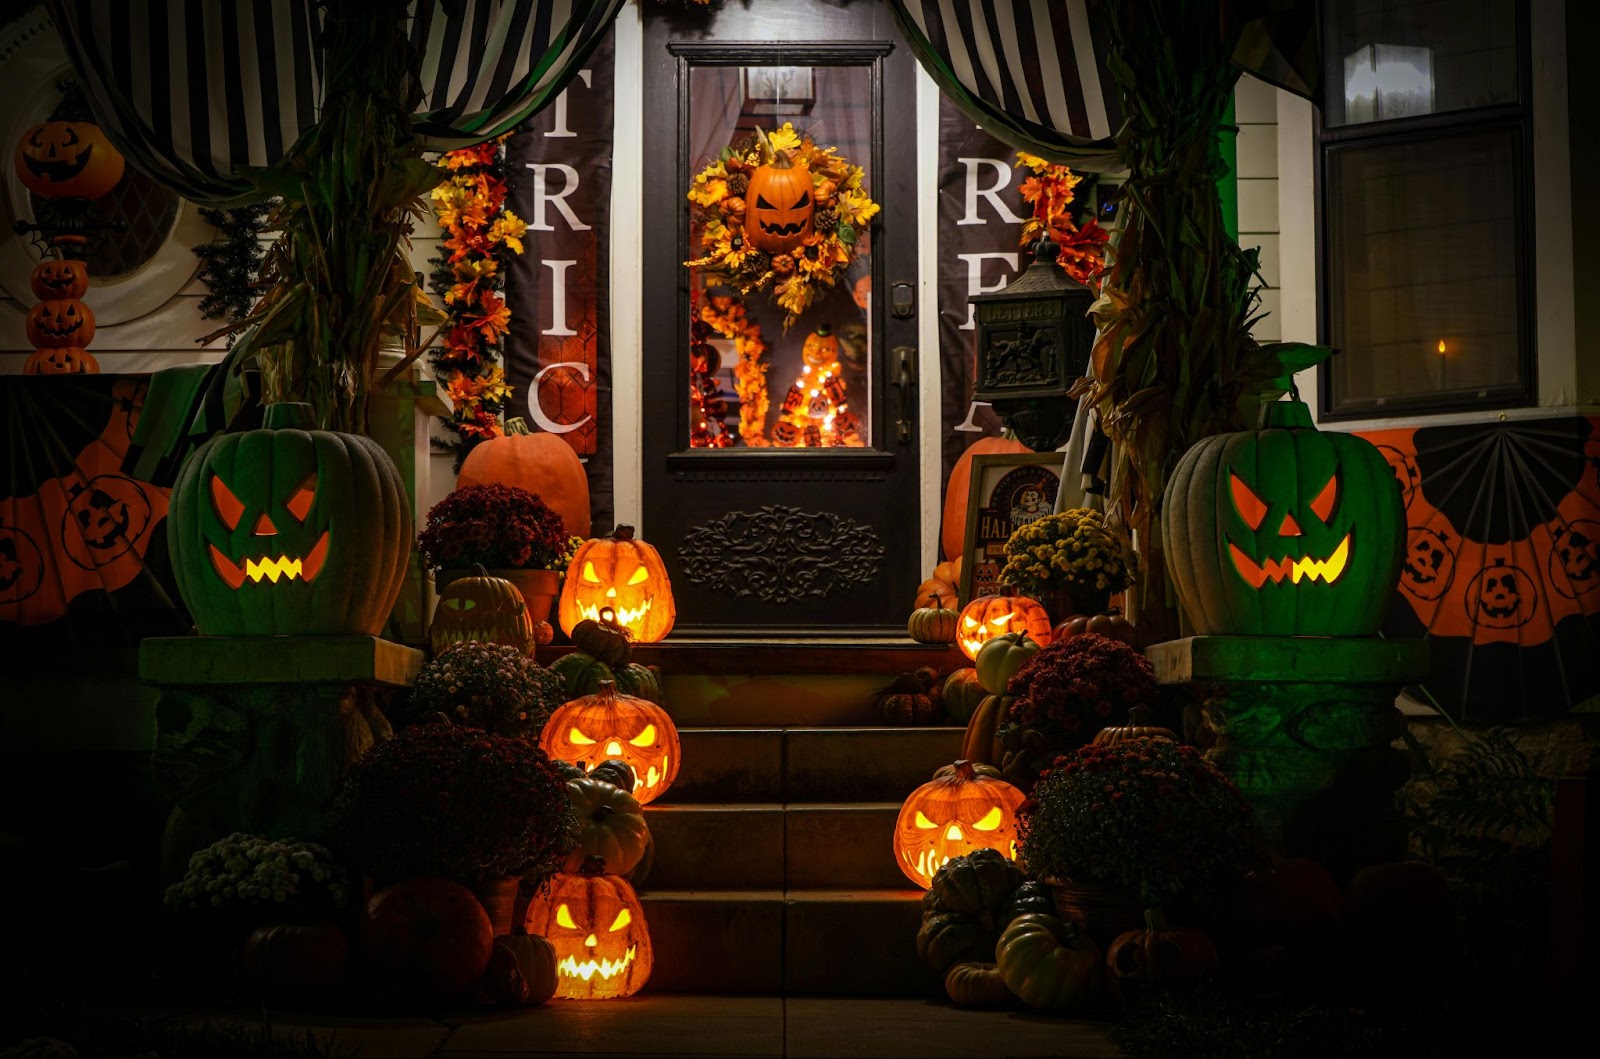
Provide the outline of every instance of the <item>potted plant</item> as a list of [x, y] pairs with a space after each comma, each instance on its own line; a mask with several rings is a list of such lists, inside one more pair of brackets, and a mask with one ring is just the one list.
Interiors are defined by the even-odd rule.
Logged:
[[1023, 524], [1012, 533], [1005, 546], [1006, 561], [1000, 580], [1045, 604], [1054, 625], [1074, 614], [1097, 615], [1106, 610], [1110, 596], [1131, 584], [1132, 557], [1122, 538], [1109, 527], [1099, 511], [1079, 507]]
[[330, 844], [381, 886], [411, 878], [444, 878], [475, 890], [500, 935], [509, 931], [518, 880], [526, 887], [539, 887], [554, 873], [576, 838], [577, 828], [563, 778], [537, 744], [441, 721], [403, 728], [393, 739], [376, 745], [350, 770], [330, 809]]
[[1104, 946], [1124, 931], [1143, 927], [1143, 910], [1178, 900], [1194, 901], [1209, 896], [1219, 882], [1235, 874], [1251, 854], [1250, 806], [1233, 784], [1194, 748], [1159, 738], [1137, 738], [1104, 745], [1089, 745], [1054, 761], [1019, 812], [1019, 853], [1029, 872], [1051, 885], [1059, 914], [1074, 919]]
[[423, 561], [435, 574], [436, 589], [442, 589], [455, 579], [471, 575], [474, 563], [485, 567], [490, 575], [510, 580], [522, 594], [533, 622], [548, 621], [571, 545], [561, 518], [538, 495], [514, 486], [491, 484], [469, 486], [452, 491], [429, 511], [418, 542]]
[[433, 721], [442, 713], [453, 722], [499, 735], [534, 740], [551, 713], [566, 700], [561, 678], [511, 646], [470, 640], [453, 646], [425, 663], [409, 693], [394, 713], [398, 727]]

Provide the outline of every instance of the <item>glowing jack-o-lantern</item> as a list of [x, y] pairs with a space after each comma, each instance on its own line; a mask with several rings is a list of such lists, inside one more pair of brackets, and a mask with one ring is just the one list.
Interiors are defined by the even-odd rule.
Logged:
[[1161, 532], [1176, 592], [1198, 635], [1371, 635], [1380, 625], [1401, 575], [1406, 539], [1402, 494], [1389, 464], [1373, 444], [1355, 435], [1317, 432], [1303, 402], [1287, 401], [1267, 405], [1260, 430], [1207, 437], [1189, 450], [1176, 466], [1166, 489]]
[[30, 285], [35, 296], [42, 300], [81, 299], [88, 290], [87, 264], [81, 260], [49, 258], [41, 261], [35, 266], [30, 276]]
[[909, 880], [926, 890], [932, 886], [934, 874], [952, 858], [990, 847], [1013, 861], [1017, 855], [1017, 812], [1025, 799], [1022, 791], [1004, 780], [997, 768], [962, 760], [938, 770], [933, 779], [915, 790], [905, 801], [895, 825], [894, 846], [897, 864]]
[[266, 408], [263, 429], [214, 437], [185, 460], [173, 489], [168, 521], [168, 540], [179, 590], [200, 632], [205, 635], [378, 634], [398, 598], [407, 566], [412, 529], [411, 506], [397, 468], [377, 443], [364, 436], [313, 429], [309, 405], [277, 403]]
[[590, 768], [610, 759], [621, 759], [633, 769], [635, 778], [632, 794], [640, 804], [648, 804], [667, 790], [677, 775], [680, 765], [679, 734], [667, 711], [645, 699], [618, 693], [614, 681], [602, 680], [596, 693], [571, 700], [559, 707], [545, 724], [540, 735], [539, 745], [549, 757]]
[[644, 911], [631, 885], [618, 875], [605, 874], [605, 858], [591, 855], [577, 874], [559, 873], [552, 877], [548, 892], [534, 897], [528, 907], [525, 922], [526, 933], [542, 936], [555, 948], [557, 981], [555, 997], [569, 999], [608, 999], [630, 996], [646, 984], [653, 966], [653, 951]]
[[86, 347], [92, 340], [96, 330], [94, 313], [85, 303], [76, 299], [53, 299], [40, 302], [31, 307], [25, 319], [25, 330], [28, 338], [36, 348]]
[[763, 132], [758, 130], [761, 141], [772, 153], [774, 160], [751, 171], [746, 197], [745, 235], [749, 242], [758, 249], [771, 254], [785, 254], [799, 246], [812, 232], [815, 206], [812, 177], [808, 167], [792, 160], [788, 152], [771, 148]]
[[476, 576], [457, 578], [442, 591], [429, 628], [429, 642], [435, 655], [460, 642], [473, 641], [503, 644], [530, 655], [534, 652], [534, 628], [521, 593], [510, 580], [489, 576], [481, 564], [475, 564]]
[[121, 179], [125, 166], [124, 158], [110, 143], [97, 125], [88, 122], [57, 120], [35, 125], [23, 134], [15, 154], [16, 172], [23, 185], [36, 194], [47, 197], [97, 198], [112, 190]]
[[957, 623], [956, 642], [967, 658], [975, 660], [979, 651], [985, 643], [996, 637], [1015, 632], [1026, 632], [1033, 641], [1042, 646], [1049, 644], [1051, 637], [1051, 623], [1048, 613], [1039, 602], [1019, 594], [1010, 586], [1002, 586], [996, 594], [981, 596], [971, 601], [961, 612]]
[[616, 623], [627, 630], [635, 642], [656, 642], [666, 637], [675, 623], [675, 607], [670, 582], [662, 558], [654, 547], [634, 537], [633, 526], [619, 525], [610, 536], [589, 540], [578, 548], [566, 574], [558, 606], [558, 621], [569, 636], [581, 620], [600, 621], [604, 608], [612, 608]]

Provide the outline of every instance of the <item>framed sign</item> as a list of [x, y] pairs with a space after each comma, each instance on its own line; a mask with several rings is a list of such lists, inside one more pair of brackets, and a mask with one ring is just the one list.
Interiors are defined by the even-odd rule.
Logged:
[[1064, 454], [1058, 452], [979, 455], [973, 458], [963, 551], [961, 598], [963, 602], [994, 592], [1000, 586], [1000, 573], [1005, 564], [1005, 544], [1016, 527], [1053, 513], [1055, 500], [1060, 485]]

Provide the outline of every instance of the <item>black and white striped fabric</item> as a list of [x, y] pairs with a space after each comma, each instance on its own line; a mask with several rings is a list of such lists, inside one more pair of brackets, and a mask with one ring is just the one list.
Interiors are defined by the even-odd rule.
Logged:
[[1015, 146], [1084, 170], [1115, 168], [1114, 137], [1121, 123], [1119, 94], [1103, 61], [1110, 45], [1085, 0], [890, 0], [900, 26], [925, 69], [951, 99], [990, 133]]
[[[274, 164], [316, 116], [322, 99], [323, 56], [318, 45], [320, 4], [312, 0], [51, 0], [49, 8], [102, 126], [135, 165], [192, 200], [219, 203], [251, 196], [253, 187], [240, 170]], [[623, 0], [413, 0], [410, 34], [425, 96], [415, 119], [418, 131], [431, 148], [448, 151], [503, 134], [553, 99], [566, 85], [607, 28]]]

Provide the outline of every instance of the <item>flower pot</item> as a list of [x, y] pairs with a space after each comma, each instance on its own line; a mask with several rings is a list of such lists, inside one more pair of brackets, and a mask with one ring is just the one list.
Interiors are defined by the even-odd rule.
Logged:
[[1075, 615], [1095, 616], [1106, 611], [1112, 594], [1109, 589], [1100, 589], [1084, 584], [1071, 584], [1063, 588], [1053, 590], [1045, 595], [1041, 602], [1045, 605], [1053, 626]]
[[1046, 877], [1042, 881], [1051, 888], [1058, 916], [1072, 922], [1104, 948], [1127, 930], [1144, 929], [1144, 910], [1148, 904], [1136, 892], [1102, 884], [1068, 882]]
[[474, 885], [470, 888], [487, 913], [496, 936], [511, 934], [515, 925], [515, 912], [521, 879], [515, 876], [508, 876]]
[[[553, 604], [559, 589], [560, 575], [557, 571], [545, 569], [523, 569], [495, 568], [486, 571], [490, 576], [502, 578], [513, 583], [523, 597], [530, 619], [535, 622], [550, 621]], [[475, 575], [473, 570], [465, 568], [452, 568], [435, 571], [435, 592], [440, 592], [454, 580]]]

